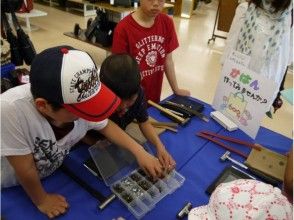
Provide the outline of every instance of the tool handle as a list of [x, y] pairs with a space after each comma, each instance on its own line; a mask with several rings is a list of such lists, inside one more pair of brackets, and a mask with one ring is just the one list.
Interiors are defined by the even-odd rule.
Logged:
[[174, 128], [167, 126], [162, 125], [158, 125], [154, 127], [159, 128], [160, 128], [172, 131], [176, 133], [177, 131], [178, 133], [178, 130]]
[[170, 122], [164, 122], [150, 121], [150, 123], [154, 126], [167, 126], [175, 128], [178, 126], [178, 123]]
[[97, 190], [93, 188], [89, 185], [83, 180], [73, 173], [69, 168], [64, 165], [62, 165], [61, 168], [62, 171], [71, 178], [83, 188], [94, 197], [101, 203], [105, 203], [104, 202], [107, 198], [98, 191]]
[[148, 100], [148, 104], [149, 104], [154, 107], [163, 112], [164, 112], [169, 115], [175, 118], [182, 123], [186, 120], [185, 119], [171, 112], [165, 108], [164, 108], [158, 104], [150, 100]]
[[221, 135], [208, 131], [201, 131], [201, 133], [212, 136], [212, 137], [216, 137], [221, 139], [242, 145], [252, 148], [253, 148], [259, 151], [261, 150], [261, 147], [259, 145], [250, 143], [248, 142], [237, 139], [230, 137]]
[[203, 138], [210, 140], [210, 141], [215, 143], [221, 146], [225, 149], [229, 151], [237, 154], [245, 158], [245, 160], [248, 156], [242, 152], [235, 149], [231, 147], [230, 147], [223, 143], [209, 136], [204, 134], [205, 133], [200, 132], [198, 133], [197, 134], [197, 135]]

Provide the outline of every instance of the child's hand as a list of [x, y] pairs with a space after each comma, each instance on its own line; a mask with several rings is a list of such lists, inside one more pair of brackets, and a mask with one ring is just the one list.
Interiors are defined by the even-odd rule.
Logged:
[[172, 157], [164, 147], [161, 147], [161, 148], [157, 150], [157, 156], [161, 164], [164, 167], [164, 171], [165, 170], [169, 172], [175, 168], [176, 163]]
[[137, 160], [141, 168], [143, 169], [146, 174], [153, 177], [153, 179], [157, 179], [158, 177], [162, 177], [163, 173], [163, 168], [158, 159], [145, 151], [137, 157]]
[[174, 91], [175, 94], [181, 96], [190, 96], [191, 95], [190, 91], [183, 89], [178, 89]]
[[57, 194], [47, 194], [43, 201], [38, 205], [37, 206], [37, 207], [39, 210], [50, 218], [53, 218], [65, 213], [66, 212], [69, 205], [66, 200], [65, 197], [62, 196]]

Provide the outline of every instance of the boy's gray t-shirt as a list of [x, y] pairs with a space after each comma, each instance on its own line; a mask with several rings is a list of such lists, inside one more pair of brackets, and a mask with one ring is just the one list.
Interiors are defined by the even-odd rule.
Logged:
[[82, 138], [83, 138], [87, 131], [91, 129], [99, 130], [104, 128], [109, 123], [107, 119], [101, 122], [91, 122], [81, 119], [75, 120], [73, 129], [65, 136], [61, 139], [57, 141], [50, 125], [46, 119], [38, 112], [34, 105], [34, 101], [30, 91], [30, 84], [23, 85], [13, 88], [2, 94], [0, 99], [1, 101], [1, 187], [7, 187], [18, 184], [14, 171], [5, 156], [34, 154], [33, 155], [40, 178], [43, 178], [53, 173], [62, 163], [65, 157], [69, 152], [70, 148]]

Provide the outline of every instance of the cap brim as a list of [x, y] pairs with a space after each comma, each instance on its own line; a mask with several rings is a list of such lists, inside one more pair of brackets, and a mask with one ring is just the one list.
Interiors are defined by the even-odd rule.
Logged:
[[80, 103], [72, 104], [65, 104], [63, 105], [66, 109], [74, 114], [79, 117], [89, 121], [93, 121], [96, 122], [101, 121], [109, 117], [116, 109], [120, 103], [120, 101], [119, 97], [114, 94], [111, 90], [101, 83], [101, 87], [100, 90], [97, 95], [90, 99], [86, 101]]
[[189, 212], [188, 216], [188, 220], [207, 220], [205, 219], [211, 220], [210, 216], [209, 218], [208, 210], [208, 206], [206, 204], [205, 206], [201, 206], [194, 208]]

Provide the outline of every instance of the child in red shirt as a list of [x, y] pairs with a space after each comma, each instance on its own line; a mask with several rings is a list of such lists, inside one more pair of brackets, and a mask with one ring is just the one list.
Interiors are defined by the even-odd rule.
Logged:
[[173, 21], [168, 15], [161, 13], [164, 4], [164, 0], [141, 0], [139, 9], [129, 15], [119, 22], [115, 29], [112, 48], [112, 53], [127, 53], [134, 57], [140, 66], [141, 80], [141, 84], [144, 89], [147, 101], [149, 99], [156, 102], [160, 102], [160, 97], [164, 72], [174, 93], [178, 95], [189, 96], [191, 92], [179, 88], [177, 83], [172, 53], [179, 45], [174, 27]]

